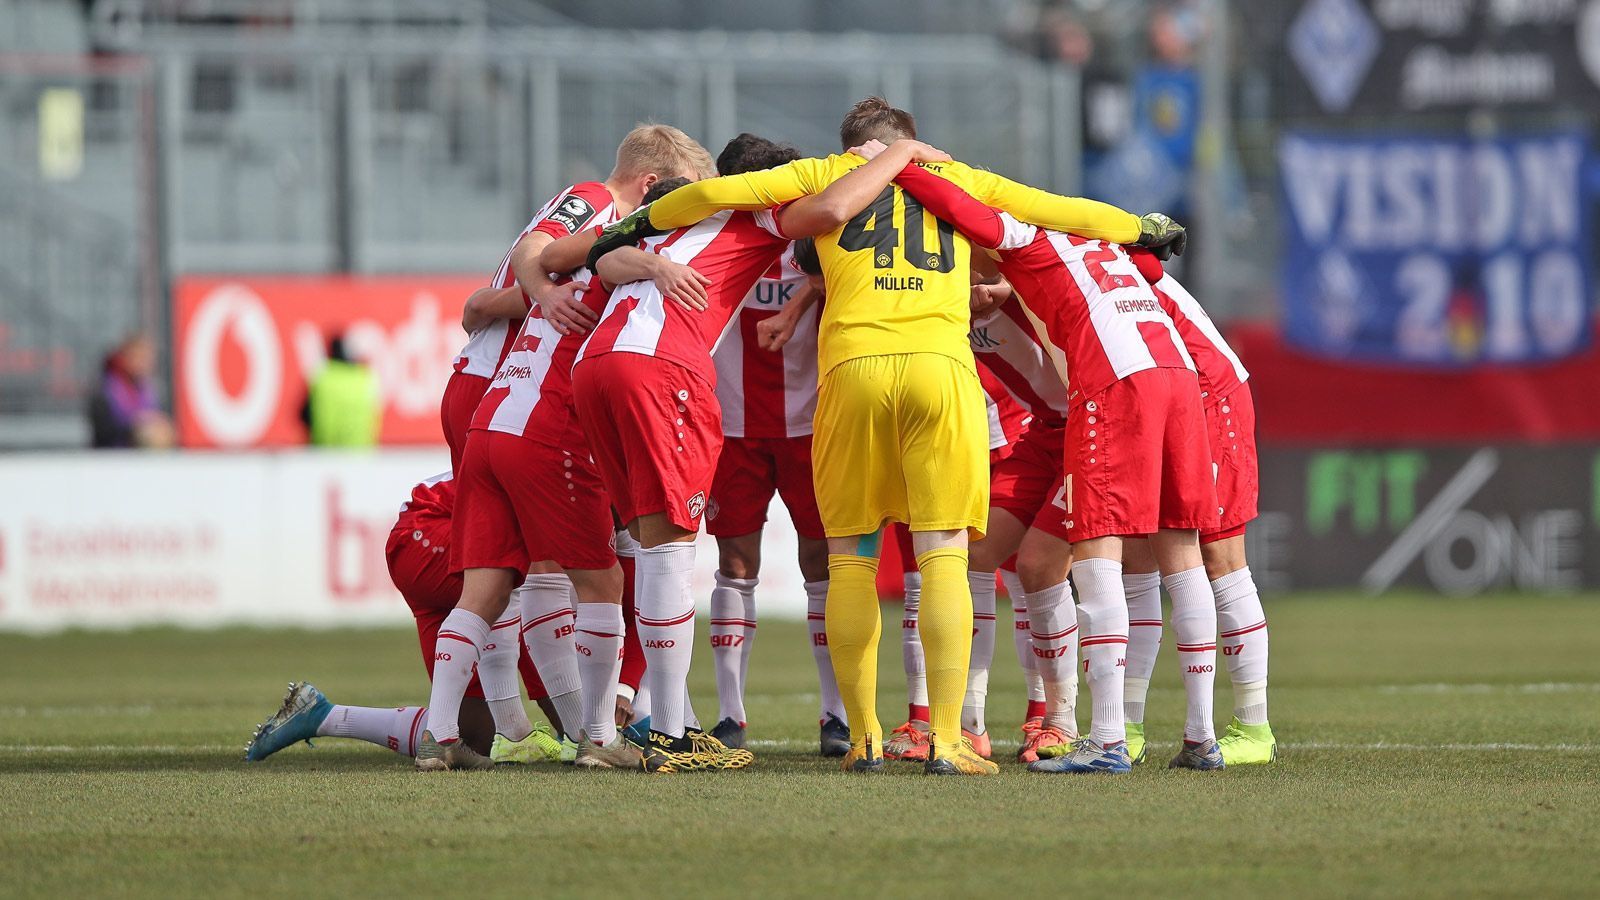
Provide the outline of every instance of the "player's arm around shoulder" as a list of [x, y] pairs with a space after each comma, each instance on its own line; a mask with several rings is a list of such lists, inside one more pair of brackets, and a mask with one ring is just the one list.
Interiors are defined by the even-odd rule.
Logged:
[[624, 247], [605, 255], [597, 261], [595, 273], [606, 285], [626, 284], [638, 281], [652, 281], [664, 298], [692, 311], [701, 311], [709, 306], [709, 288], [713, 280], [690, 266], [672, 261], [663, 256], [635, 247]]
[[659, 232], [693, 224], [721, 210], [742, 210], [751, 211], [775, 207], [821, 190], [830, 180], [828, 173], [832, 167], [829, 159], [800, 159], [770, 169], [702, 180], [677, 189], [649, 206], [648, 216], [650, 225]]
[[827, 185], [821, 192], [807, 196], [788, 205], [778, 214], [778, 223], [785, 235], [796, 238], [813, 237], [828, 233], [842, 226], [869, 205], [908, 166], [915, 162], [938, 162], [951, 160], [948, 155], [922, 142], [913, 140], [898, 140], [887, 147], [876, 141], [852, 150], [851, 155], [867, 159], [866, 164], [854, 166]]
[[1005, 211], [1021, 221], [1050, 229], [1118, 243], [1135, 243], [1140, 237], [1140, 218], [1111, 204], [1079, 197], [1066, 197], [1021, 184], [996, 174], [957, 163], [949, 166], [943, 174], [960, 185], [982, 202]]
[[462, 314], [462, 326], [464, 331], [471, 334], [487, 326], [495, 319], [512, 319], [526, 314], [529, 305], [519, 284], [506, 288], [483, 287], [475, 291], [464, 304]]

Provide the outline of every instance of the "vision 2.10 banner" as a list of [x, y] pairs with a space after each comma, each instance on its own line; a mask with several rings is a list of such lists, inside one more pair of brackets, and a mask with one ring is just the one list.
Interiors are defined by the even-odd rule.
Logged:
[[1285, 243], [1281, 276], [1285, 334], [1291, 343], [1315, 353], [1347, 359], [1440, 366], [1536, 361], [1563, 358], [1587, 346], [1592, 305], [1591, 204], [1588, 140], [1575, 132], [1478, 139], [1464, 137], [1328, 136], [1301, 132], [1285, 134], [1279, 146]]

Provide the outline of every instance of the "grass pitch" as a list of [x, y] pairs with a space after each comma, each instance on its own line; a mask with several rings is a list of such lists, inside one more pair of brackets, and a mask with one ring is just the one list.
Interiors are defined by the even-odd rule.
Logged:
[[[163, 631], [4, 639], [0, 663], [0, 884], [7, 895], [537, 895], [1000, 896], [1141, 895], [1593, 895], [1600, 872], [1600, 598], [1447, 600], [1400, 595], [1373, 600], [1324, 595], [1272, 602], [1272, 719], [1282, 750], [1278, 765], [1206, 774], [1162, 770], [1182, 721], [1182, 698], [1169, 641], [1150, 698], [1151, 763], [1126, 778], [1030, 775], [1009, 760], [994, 780], [925, 779], [905, 765], [882, 777], [848, 777], [815, 756], [815, 675], [800, 623], [763, 623], [754, 653], [749, 705], [758, 764], [752, 772], [654, 777], [545, 768], [419, 777], [404, 760], [374, 746], [333, 739], [246, 766], [239, 750], [254, 724], [275, 708], [288, 679], [312, 679], [337, 702], [377, 705], [425, 702], [426, 690], [412, 632]], [[990, 726], [1011, 752], [1022, 707], [1019, 675], [1003, 621], [991, 693]], [[882, 664], [884, 722], [901, 721], [897, 635], [888, 627]], [[705, 647], [697, 648], [696, 706], [709, 725], [716, 710]], [[1219, 675], [1219, 716], [1230, 707], [1225, 675]]]

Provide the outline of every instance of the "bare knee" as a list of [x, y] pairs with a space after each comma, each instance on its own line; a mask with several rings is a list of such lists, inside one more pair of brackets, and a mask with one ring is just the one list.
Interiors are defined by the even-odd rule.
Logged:
[[828, 546], [825, 540], [808, 538], [801, 536], [798, 540], [798, 564], [803, 578], [808, 582], [822, 581], [828, 579]]
[[1209, 580], [1214, 581], [1226, 575], [1244, 568], [1247, 564], [1245, 548], [1245, 539], [1242, 534], [1200, 545], [1201, 556]]
[[1024, 537], [1017, 554], [1017, 573], [1025, 591], [1033, 592], [1052, 587], [1065, 581], [1071, 564], [1072, 556], [1071, 547], [1065, 542], [1039, 531], [1031, 531]]
[[1158, 572], [1158, 564], [1150, 543], [1149, 539], [1131, 539], [1123, 541], [1123, 554], [1122, 565], [1124, 574], [1146, 574]]
[[746, 535], [717, 539], [719, 555], [719, 572], [726, 577], [738, 579], [752, 579], [758, 577], [760, 568], [760, 531]]

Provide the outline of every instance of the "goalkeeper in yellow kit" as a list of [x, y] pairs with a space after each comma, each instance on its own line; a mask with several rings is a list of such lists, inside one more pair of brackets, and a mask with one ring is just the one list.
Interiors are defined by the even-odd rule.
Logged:
[[[960, 722], [973, 624], [967, 564], [968, 537], [982, 537], [988, 521], [988, 429], [985, 405], [969, 343], [970, 245], [953, 227], [926, 213], [915, 199], [891, 184], [852, 219], [815, 239], [828, 297], [819, 324], [819, 387], [813, 452], [815, 490], [830, 548], [826, 635], [854, 739], [845, 769], [868, 772], [881, 767], [882, 727], [875, 713], [877, 649], [882, 624], [875, 582], [881, 529], [890, 520], [909, 525], [923, 586], [919, 631], [926, 656], [931, 748], [925, 771], [931, 774], [994, 774], [998, 768], [975, 753], [961, 736]], [[774, 169], [703, 181], [680, 188], [612, 228], [611, 242], [621, 243], [691, 224], [724, 209], [766, 209], [818, 192], [866, 161], [848, 152], [823, 159], [802, 159]], [[928, 166], [982, 200], [1032, 224], [1121, 243], [1166, 244], [1182, 232], [1162, 215], [1140, 218], [1104, 203], [1044, 193], [956, 162], [932, 162]], [[915, 139], [914, 119], [878, 97], [856, 103], [840, 127], [842, 147]]]

